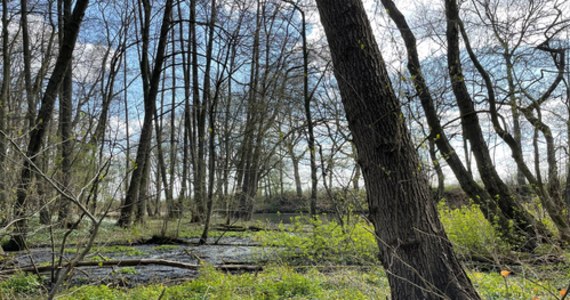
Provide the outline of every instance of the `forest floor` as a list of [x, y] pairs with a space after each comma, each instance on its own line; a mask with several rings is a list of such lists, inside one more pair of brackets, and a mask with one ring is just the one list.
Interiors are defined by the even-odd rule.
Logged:
[[[389, 292], [387, 278], [376, 257], [377, 248], [371, 226], [358, 216], [338, 222], [329, 217], [316, 220], [297, 215], [286, 222], [259, 221], [222, 226], [223, 220], [215, 220], [207, 245], [197, 245], [202, 228], [183, 219], [174, 221], [148, 220], [145, 225], [138, 225], [130, 229], [119, 229], [110, 218], [101, 224], [95, 243], [72, 271], [72, 276], [62, 284], [56, 298], [65, 299], [340, 299], [387, 299]], [[496, 236], [488, 223], [472, 207], [457, 209], [440, 209], [444, 225], [475, 286], [484, 299], [562, 299], [570, 281], [570, 253], [552, 245], [543, 245], [533, 253], [518, 253], [508, 250]], [[29, 237], [29, 250], [9, 253], [3, 260], [0, 270], [0, 299], [44, 299], [48, 293], [60, 256], [63, 267], [85, 248], [89, 235], [89, 229], [86, 225], [70, 232], [65, 246], [61, 247], [65, 229], [43, 228]]]

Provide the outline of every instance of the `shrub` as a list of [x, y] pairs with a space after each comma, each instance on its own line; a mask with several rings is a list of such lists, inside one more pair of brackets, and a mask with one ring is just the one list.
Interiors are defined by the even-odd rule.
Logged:
[[293, 264], [303, 264], [307, 263], [314, 264], [331, 263], [336, 264], [340, 263], [355, 264], [372, 264], [377, 262], [378, 247], [371, 225], [361, 218], [357, 218], [354, 222], [342, 226], [335, 221], [324, 221], [320, 218], [295, 217], [289, 226], [279, 224], [279, 231], [261, 231], [254, 237], [266, 246], [275, 246], [283, 249], [279, 252], [281, 258]]
[[473, 204], [459, 208], [453, 209], [448, 208], [442, 201], [438, 207], [441, 221], [443, 224], [448, 237], [453, 244], [455, 252], [461, 256], [468, 258], [474, 256], [488, 256], [492, 254], [505, 253], [509, 248], [507, 244], [501, 240], [493, 227], [485, 218], [477, 205]]
[[42, 288], [42, 286], [38, 279], [38, 277], [33, 275], [22, 273], [17, 273], [0, 282], [0, 299], [9, 298], [9, 296], [33, 294], [38, 292], [38, 290]]

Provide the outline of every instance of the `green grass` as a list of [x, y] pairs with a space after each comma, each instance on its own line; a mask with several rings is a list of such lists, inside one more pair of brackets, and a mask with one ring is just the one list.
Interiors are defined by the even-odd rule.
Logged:
[[457, 209], [451, 209], [446, 206], [441, 201], [438, 208], [440, 219], [444, 227], [448, 237], [454, 246], [454, 250], [460, 257], [469, 258], [473, 256], [482, 257], [487, 257], [495, 255], [502, 255], [508, 253], [509, 245], [502, 241], [494, 228], [485, 218], [477, 205], [474, 204]]
[[255, 239], [264, 245], [268, 246], [281, 247], [280, 259], [292, 264], [345, 264], [374, 265], [378, 263], [377, 256], [377, 246], [372, 226], [361, 218], [354, 218], [351, 223], [346, 222], [344, 227], [334, 221], [324, 221], [320, 218], [315, 219], [308, 217], [295, 217], [289, 225], [280, 224], [278, 231], [261, 231], [256, 234]]
[[132, 289], [112, 289], [106, 286], [88, 286], [73, 288], [62, 293], [60, 299], [158, 299], [162, 293], [162, 299], [274, 299], [384, 299], [387, 295], [387, 281], [381, 270], [369, 270], [364, 272], [350, 268], [331, 271], [325, 273], [313, 268], [302, 270], [297, 270], [291, 267], [281, 266], [268, 266], [265, 271], [258, 274], [252, 274], [230, 275], [219, 272], [208, 266], [204, 266], [200, 273], [199, 277], [194, 280], [174, 286], [154, 285], [137, 287]]
[[[225, 236], [249, 237], [278, 252], [259, 252], [272, 254], [263, 258], [271, 262], [260, 273], [233, 275], [216, 271], [212, 266], [204, 265], [198, 277], [180, 284], [172, 285], [159, 284], [135, 287], [130, 289], [87, 285], [67, 289], [60, 293], [60, 299], [159, 299], [252, 299], [385, 299], [389, 294], [388, 280], [377, 259], [377, 246], [372, 226], [363, 219], [354, 217], [342, 227], [337, 221], [299, 217], [292, 220], [291, 224], [281, 224], [273, 230], [254, 232], [227, 232]], [[487, 272], [480, 271], [476, 263], [469, 264], [474, 269], [468, 270], [468, 275], [483, 299], [497, 300], [501, 299], [559, 299], [558, 289], [567, 286], [570, 280], [570, 252], [563, 252], [557, 246], [541, 245], [534, 255], [558, 255], [566, 260], [557, 264], [530, 265], [522, 262], [513, 266], [500, 266], [514, 269], [514, 273], [505, 278], [497, 271]], [[439, 209], [440, 216], [449, 238], [458, 254], [465, 259], [475, 256], [489, 258], [500, 264], [503, 258], [525, 257], [521, 254], [510, 252], [508, 245], [501, 241], [491, 224], [485, 220], [477, 206], [473, 205], [453, 210], [440, 204]], [[6, 278], [0, 278], [0, 299], [45, 299], [46, 292], [37, 276], [17, 274]], [[128, 242], [148, 238], [160, 232], [162, 224], [159, 220], [151, 220], [145, 225], [126, 230], [107, 224], [102, 227], [98, 242]], [[95, 246], [91, 253], [120, 253], [126, 256], [141, 256], [144, 252], [128, 246]], [[183, 221], [178, 237], [196, 237], [201, 232], [201, 228]], [[134, 267], [117, 268], [116, 274], [134, 275], [137, 271]], [[179, 249], [180, 245], [160, 245], [152, 249], [158, 251], [169, 251]], [[166, 233], [174, 235], [176, 228], [173, 221]], [[216, 237], [223, 233], [214, 231], [211, 236]], [[74, 239], [85, 233], [80, 229]], [[271, 224], [255, 224], [262, 228]], [[252, 223], [242, 223], [246, 226]]]
[[[274, 265], [266, 266], [265, 270], [257, 274], [232, 275], [216, 271], [212, 266], [204, 265], [197, 278], [181, 284], [173, 285], [156, 284], [131, 288], [114, 288], [104, 285], [74, 287], [60, 293], [58, 299], [108, 299], [112, 300], [135, 299], [158, 299], [162, 294], [162, 299], [218, 299], [222, 300], [243, 299], [385, 299], [390, 294], [387, 278], [381, 268], [340, 266], [335, 268], [299, 267], [292, 267], [284, 265]], [[542, 299], [559, 299], [558, 288], [565, 286], [564, 280], [568, 280], [568, 273], [558, 281], [540, 279], [529, 273], [514, 274], [504, 278], [497, 272], [489, 273], [473, 271], [467, 273], [483, 299], [491, 300], [516, 299], [531, 299], [535, 297]], [[39, 283], [36, 276], [18, 274], [0, 283], [0, 299], [43, 298], [46, 292], [38, 293]], [[134, 268], [122, 268], [117, 271], [118, 274], [132, 274]]]

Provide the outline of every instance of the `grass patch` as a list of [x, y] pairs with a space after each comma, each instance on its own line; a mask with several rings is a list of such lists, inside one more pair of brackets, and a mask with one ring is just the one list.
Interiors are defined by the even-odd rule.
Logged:
[[94, 247], [94, 249], [90, 252], [95, 253], [119, 253], [128, 256], [140, 256], [145, 254], [145, 252], [138, 249], [134, 247], [128, 246], [118, 245], [114, 245], [112, 246], [102, 246]]
[[135, 267], [122, 267], [117, 269], [116, 269], [112, 272], [115, 274], [130, 275], [134, 275], [138, 274], [138, 273]]
[[154, 246], [153, 249], [155, 251], [171, 251], [180, 249], [180, 246], [178, 245], [172, 245], [164, 244], [166, 245], [162, 245]]
[[250, 274], [232, 275], [220, 272], [209, 266], [204, 266], [200, 273], [199, 277], [194, 280], [174, 286], [156, 285], [143, 286], [130, 289], [112, 289], [106, 286], [88, 286], [73, 288], [62, 293], [60, 299], [109, 299], [113, 300], [126, 299], [158, 299], [162, 293], [162, 299], [221, 299], [225, 300], [242, 299], [365, 299], [384, 299], [387, 295], [387, 281], [381, 270], [373, 269], [364, 272], [350, 268], [322, 272], [314, 268], [305, 269], [300, 271], [288, 266], [272, 266], [258, 274]]

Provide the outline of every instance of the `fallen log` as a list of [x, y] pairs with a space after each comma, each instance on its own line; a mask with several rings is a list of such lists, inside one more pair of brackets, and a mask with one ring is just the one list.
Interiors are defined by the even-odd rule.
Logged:
[[[123, 267], [134, 266], [155, 265], [192, 270], [198, 270], [201, 266], [196, 264], [192, 264], [170, 260], [158, 259], [134, 259], [130, 260], [118, 260], [96, 261], [81, 261], [75, 264], [74, 267]], [[5, 275], [11, 275], [19, 272], [36, 273], [42, 273], [51, 272], [51, 271], [59, 268], [50, 266], [27, 266], [25, 267], [15, 268], [0, 270], [0, 276]], [[228, 264], [224, 264], [222, 265], [215, 265], [214, 268], [228, 272], [255, 272], [262, 271], [263, 267], [254, 265]], [[69, 265], [63, 265], [60, 269], [69, 267]]]

